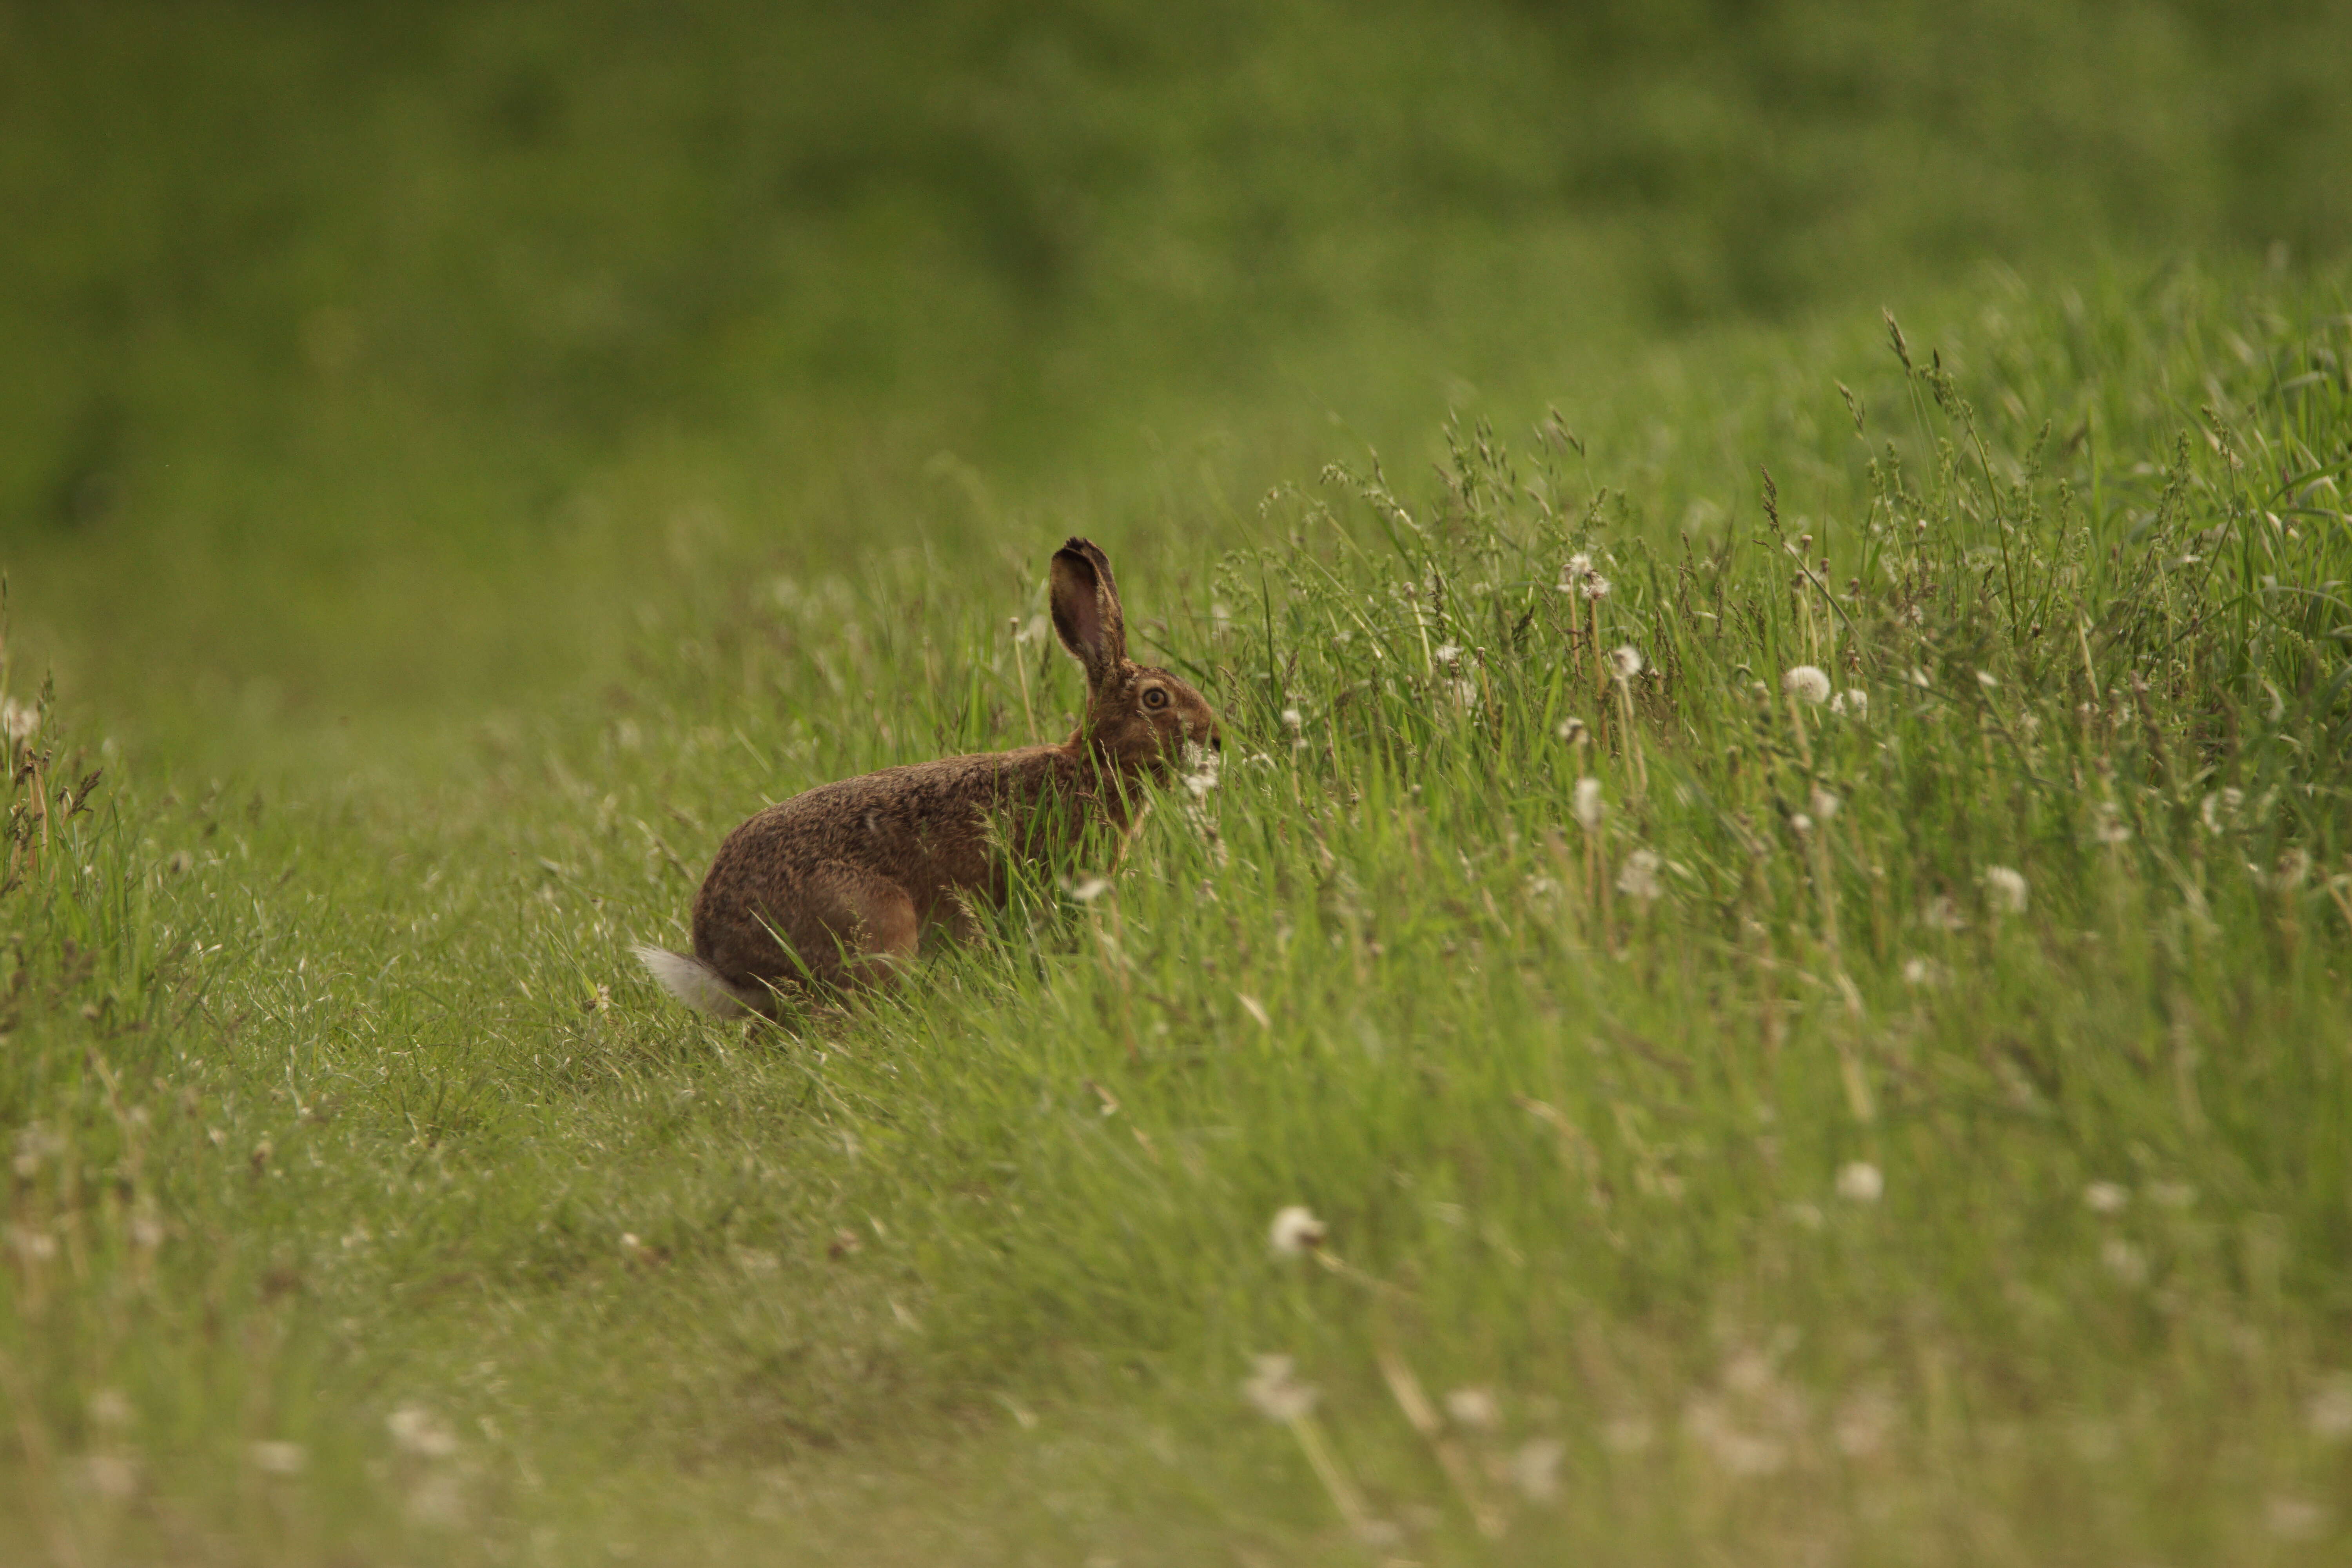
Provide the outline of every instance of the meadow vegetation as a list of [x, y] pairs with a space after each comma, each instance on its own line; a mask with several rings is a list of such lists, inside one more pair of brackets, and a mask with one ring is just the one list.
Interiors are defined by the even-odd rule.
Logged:
[[[1182, 26], [1071, 7], [1049, 27], [754, 20], [715, 4], [674, 26], [589, 5], [289, 19], [265, 7], [151, 6], [142, 31], [84, 12], [0, 11], [40, 80], [52, 160], [0, 161], [13, 192], [78, 167], [123, 227], [60, 225], [0, 260], [96, 311], [4, 318], [27, 364], [1, 478], [17, 620], [0, 674], [11, 791], [0, 919], [0, 1563], [1160, 1562], [2332, 1563], [2352, 1537], [2352, 301], [2339, 187], [2300, 176], [2345, 142], [2337, 100], [2265, 119], [2324, 55], [2325, 13], [2242, 29], [2192, 7], [1890, 9], [1874, 22], [1610, 6], [1564, 33], [1503, 9], [1352, 27], [1306, 6]], [[1111, 551], [1137, 654], [1185, 674], [1224, 716], [1223, 768], [1171, 783], [1121, 855], [1037, 868], [976, 944], [937, 951], [894, 992], [772, 1027], [688, 1016], [632, 964], [634, 941], [684, 946], [686, 904], [719, 836], [761, 804], [866, 768], [1061, 735], [1080, 686], [1043, 618], [1045, 555], [1074, 531]], [[71, 96], [128, 93], [117, 136], [190, 156], [303, 126], [197, 208], [224, 228], [157, 252], [173, 181], [129, 182]], [[2106, 51], [2052, 47], [1947, 100], [1923, 62], [2104, 29]], [[2070, 175], [2032, 150], [2074, 128]]]

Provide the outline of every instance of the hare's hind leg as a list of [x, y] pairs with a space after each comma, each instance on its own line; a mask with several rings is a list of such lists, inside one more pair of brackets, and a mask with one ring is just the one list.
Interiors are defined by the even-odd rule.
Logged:
[[807, 879], [802, 921], [795, 921], [795, 948], [819, 983], [845, 987], [883, 985], [917, 955], [920, 927], [919, 914], [910, 895], [898, 883], [849, 863], [831, 862], [814, 868]]

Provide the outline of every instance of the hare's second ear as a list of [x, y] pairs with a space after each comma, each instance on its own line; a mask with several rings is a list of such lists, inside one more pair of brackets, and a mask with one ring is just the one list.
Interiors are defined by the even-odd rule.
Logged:
[[1066, 648], [1086, 668], [1090, 689], [1098, 686], [1125, 661], [1123, 616], [1109, 563], [1101, 551], [1087, 539], [1072, 538], [1052, 558], [1050, 573], [1050, 605], [1055, 629]]

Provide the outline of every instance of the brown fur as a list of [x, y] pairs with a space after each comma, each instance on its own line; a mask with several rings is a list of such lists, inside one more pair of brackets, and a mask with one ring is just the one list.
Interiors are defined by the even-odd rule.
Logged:
[[[1144, 779], [1166, 778], [1185, 745], [1218, 745], [1215, 716], [1195, 689], [1166, 670], [1136, 665], [1126, 658], [1121, 608], [1108, 559], [1091, 542], [1073, 537], [1052, 559], [1050, 600], [1057, 635], [1087, 672], [1087, 703], [1078, 727], [1064, 743], [915, 763], [820, 786], [754, 815], [725, 839], [692, 907], [694, 960], [744, 1005], [772, 1013], [775, 991], [830, 991], [883, 983], [933, 928], [970, 935], [976, 904], [1000, 905], [1006, 895], [1008, 856], [1034, 861], [1067, 847], [1090, 823], [1128, 827]], [[694, 1001], [665, 971], [684, 960], [647, 952], [646, 962], [678, 995]]]

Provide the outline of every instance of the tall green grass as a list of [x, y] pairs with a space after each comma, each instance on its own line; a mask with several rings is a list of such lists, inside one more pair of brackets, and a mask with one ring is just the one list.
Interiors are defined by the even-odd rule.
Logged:
[[[1084, 1560], [1412, 1560], [2332, 1561], [2346, 1541], [2352, 875], [2347, 331], [2340, 277], [2256, 286], [2182, 272], [2048, 300], [1990, 285], [1935, 339], [1865, 318], [1814, 338], [1727, 333], [1630, 363], [1613, 398], [1503, 429], [1457, 423], [1427, 476], [1356, 452], [1264, 498], [1246, 549], [1201, 554], [1185, 511], [1106, 524], [1140, 650], [1199, 681], [1228, 724], [1219, 787], [1163, 795], [1108, 892], [1073, 866], [1042, 869], [975, 947], [940, 952], [901, 990], [782, 1032], [683, 1015], [627, 964], [631, 940], [671, 940], [718, 837], [761, 803], [856, 770], [1056, 732], [1077, 687], [1040, 622], [1045, 520], [994, 558], [879, 552], [853, 577], [805, 573], [782, 554], [635, 637], [627, 679], [477, 731], [458, 773], [363, 772], [298, 794], [108, 774], [77, 813], [55, 793], [108, 760], [56, 709], [17, 743], [0, 1111], [15, 1140], [0, 1313], [0, 1531], [25, 1561]], [[1298, 1205], [1328, 1227], [1318, 1246], [1276, 1253], [1268, 1226]]]

